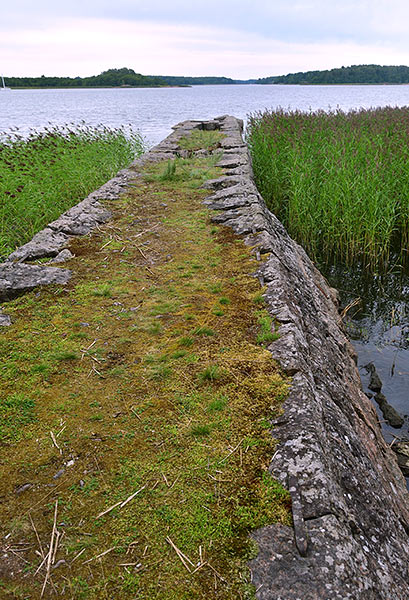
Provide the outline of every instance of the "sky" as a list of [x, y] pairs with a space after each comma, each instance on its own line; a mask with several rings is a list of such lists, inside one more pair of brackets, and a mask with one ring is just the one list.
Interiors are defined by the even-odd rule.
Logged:
[[146, 75], [224, 76], [239, 79], [257, 78], [300, 71], [328, 69], [355, 64], [409, 65], [409, 2], [405, 0], [132, 0], [69, 0], [63, 3], [56, 0], [16, 0], [2, 3], [0, 22], [0, 72], [6, 76], [84, 76], [95, 75], [110, 68], [127, 67]]

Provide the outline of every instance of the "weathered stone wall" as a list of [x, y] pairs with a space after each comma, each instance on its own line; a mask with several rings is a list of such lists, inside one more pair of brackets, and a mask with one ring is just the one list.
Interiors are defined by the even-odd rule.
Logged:
[[[4, 263], [0, 265], [0, 301], [8, 300], [21, 293], [32, 289], [40, 285], [55, 284], [65, 284], [69, 279], [71, 275], [70, 271], [46, 265], [33, 265], [29, 262], [42, 258], [51, 258], [50, 262], [57, 263], [66, 262], [72, 255], [66, 247], [73, 236], [84, 235], [100, 224], [106, 222], [111, 216], [109, 212], [105, 210], [98, 200], [116, 198], [122, 193], [134, 174], [129, 169], [125, 169], [97, 190], [93, 192], [85, 199], [62, 215], [34, 236], [32, 240], [22, 246], [10, 255]], [[7, 326], [11, 324], [9, 317], [0, 311], [0, 326]]]
[[[215, 212], [212, 220], [230, 227], [254, 248], [256, 254], [268, 254], [257, 274], [262, 285], [267, 285], [267, 307], [279, 324], [280, 339], [270, 345], [271, 354], [293, 378], [290, 394], [284, 406], [284, 413], [274, 424], [274, 436], [279, 439], [278, 450], [272, 459], [271, 471], [290, 491], [293, 502], [294, 528], [272, 525], [253, 533], [260, 549], [258, 556], [250, 563], [259, 600], [359, 600], [409, 600], [409, 497], [394, 455], [383, 440], [374, 407], [362, 392], [353, 349], [344, 334], [337, 310], [335, 294], [301, 248], [290, 238], [282, 225], [267, 209], [253, 182], [250, 157], [241, 136], [242, 123], [233, 117], [220, 117], [210, 121], [187, 121], [175, 127], [173, 133], [120, 176], [121, 180], [114, 192], [117, 196], [144, 162], [172, 158], [181, 153], [178, 140], [194, 128], [219, 129], [226, 135], [221, 144], [224, 152], [220, 165], [226, 169], [227, 175], [205, 184], [213, 193], [205, 202]], [[88, 209], [75, 207], [37, 236], [53, 241], [59, 235], [67, 236], [83, 233], [109, 217], [94, 196], [91, 202], [98, 209], [94, 224], [88, 219]], [[11, 272], [21, 269], [52, 269], [14, 262], [31, 260], [39, 256], [36, 241], [20, 249], [5, 265], [0, 265], [0, 297], [13, 295]], [[68, 241], [52, 248], [46, 256], [56, 256]], [[77, 220], [75, 226], [66, 221], [67, 217]], [[54, 269], [60, 273], [70, 273], [65, 269]]]
[[279, 600], [316, 599], [409, 600], [409, 495], [394, 455], [382, 438], [375, 409], [362, 391], [354, 351], [344, 334], [336, 306], [336, 295], [309, 259], [303, 249], [291, 239], [279, 221], [268, 211], [253, 182], [248, 154], [239, 134], [239, 124], [225, 118], [221, 128], [228, 131], [227, 153], [223, 162], [228, 171], [227, 178], [207, 184], [217, 190], [208, 201], [211, 208], [219, 211], [214, 220], [229, 226], [246, 237], [244, 241], [269, 256], [257, 275], [267, 287], [266, 297], [268, 309], [280, 324], [280, 339], [270, 345], [271, 354], [293, 378], [290, 395], [285, 403], [283, 416], [275, 422], [274, 435], [281, 442], [271, 464], [271, 471], [290, 491], [293, 502], [294, 529], [273, 524], [254, 533], [261, 552], [251, 565], [258, 598]]

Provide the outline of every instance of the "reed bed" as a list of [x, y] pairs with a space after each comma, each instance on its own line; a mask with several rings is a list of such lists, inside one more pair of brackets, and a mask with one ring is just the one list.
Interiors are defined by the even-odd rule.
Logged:
[[140, 135], [125, 128], [113, 129], [103, 126], [91, 127], [83, 123], [76, 126], [49, 127], [40, 133], [32, 131], [28, 137], [23, 137], [16, 131], [9, 135], [0, 137], [0, 257], [4, 258], [18, 246], [26, 242], [47, 224], [116, 174], [118, 170], [128, 165], [134, 157], [143, 152], [143, 143]]
[[403, 264], [407, 262], [409, 233], [409, 107], [399, 108], [388, 107], [366, 110], [324, 112], [320, 110], [308, 113], [282, 110], [261, 112], [250, 115], [247, 137], [252, 156], [256, 182], [269, 207], [284, 223], [292, 236], [302, 244], [314, 260], [330, 262], [341, 260], [349, 266], [359, 262], [372, 271], [385, 268], [397, 252]]

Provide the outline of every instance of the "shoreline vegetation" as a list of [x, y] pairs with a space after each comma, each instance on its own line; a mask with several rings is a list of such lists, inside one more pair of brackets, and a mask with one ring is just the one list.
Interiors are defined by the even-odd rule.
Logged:
[[83, 124], [76, 126], [71, 125], [47, 127], [42, 133], [32, 132], [26, 139], [18, 135], [18, 130], [7, 136], [3, 136], [0, 145], [0, 195], [3, 199], [0, 211], [0, 258], [4, 258], [18, 247], [31, 239], [33, 235], [115, 175], [122, 168], [129, 165], [132, 160], [144, 151], [142, 137], [130, 129], [123, 128], [113, 129], [103, 126], [93, 127]]
[[371, 272], [385, 272], [392, 258], [403, 268], [408, 266], [407, 250], [409, 242], [409, 179], [407, 169], [409, 154], [407, 142], [409, 134], [409, 108], [386, 108], [325, 112], [320, 110], [308, 112], [278, 110], [256, 113], [250, 116], [247, 137], [252, 157], [256, 183], [268, 206], [288, 228], [289, 232], [306, 250], [313, 260], [329, 264], [341, 260], [347, 265], [360, 264]]
[[15, 89], [82, 88], [138, 88], [189, 87], [199, 85], [228, 85], [247, 84], [274, 85], [278, 84], [291, 85], [400, 85], [409, 84], [409, 66], [354, 65], [349, 67], [343, 67], [330, 70], [301, 72], [263, 78], [242, 80], [223, 77], [156, 76], [148, 76], [140, 74], [129, 68], [109, 69], [96, 76], [86, 77], [54, 77], [50, 76], [32, 77], [5, 77], [8, 87]]
[[264, 84], [310, 85], [375, 85], [383, 84], [394, 85], [409, 84], [409, 67], [405, 66], [354, 65], [349, 67], [344, 67], [328, 70], [291, 73], [286, 75], [268, 77], [257, 80], [257, 83]]

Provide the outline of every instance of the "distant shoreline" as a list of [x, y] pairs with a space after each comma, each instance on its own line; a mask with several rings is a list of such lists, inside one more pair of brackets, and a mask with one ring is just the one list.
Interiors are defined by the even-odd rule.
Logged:
[[42, 87], [38, 86], [20, 86], [10, 87], [7, 89], [16, 90], [38, 90], [57, 89], [68, 90], [73, 89], [77, 90], [84, 89], [88, 90], [93, 89], [158, 89], [181, 88], [188, 87], [192, 87], [194, 86], [180, 85], [170, 85], [166, 86], [46, 86]]
[[172, 76], [142, 75], [129, 68], [109, 69], [99, 74], [88, 77], [71, 77], [49, 76], [42, 75], [38, 77], [8, 77], [4, 78], [9, 88], [14, 89], [97, 89], [182, 87], [189, 87], [203, 85], [320, 85], [409, 85], [409, 67], [404, 65], [394, 66], [371, 65], [356, 65], [320, 71], [306, 71], [258, 78], [238, 79], [221, 76]]
[[331, 87], [362, 86], [380, 86], [395, 87], [408, 86], [409, 82], [405, 83], [344, 83], [285, 83], [281, 82], [277, 83], [273, 83], [239, 82], [241, 83], [201, 84], [154, 86], [46, 86], [42, 87], [38, 86], [23, 86], [9, 87], [6, 89], [15, 91], [22, 90], [54, 90], [58, 89], [65, 90], [82, 90], [120, 89], [124, 90], [129, 89], [160, 89], [181, 88], [204, 87], [217, 85], [218, 87], [223, 86], [253, 85], [258, 86], [279, 86], [316, 87], [320, 86]]

